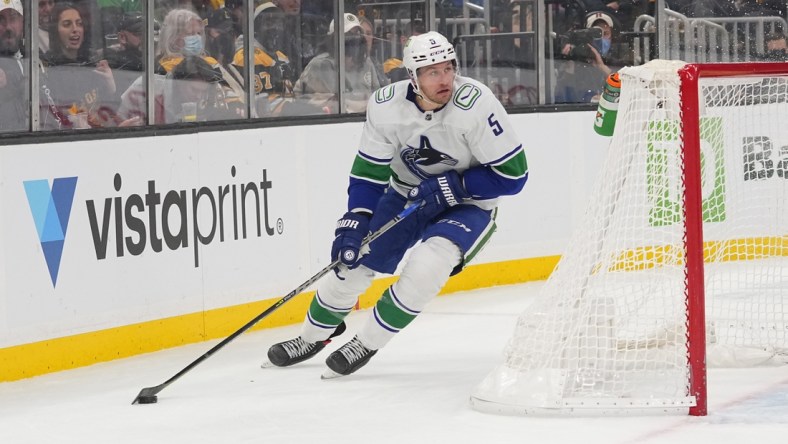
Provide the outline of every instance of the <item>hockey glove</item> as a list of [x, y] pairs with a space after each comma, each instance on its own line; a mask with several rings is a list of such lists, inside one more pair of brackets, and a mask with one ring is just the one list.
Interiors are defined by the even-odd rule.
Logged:
[[423, 181], [417, 186], [411, 189], [407, 198], [411, 201], [423, 200], [423, 205], [420, 210], [429, 220], [433, 218], [447, 209], [460, 203], [465, 199], [470, 198], [469, 194], [463, 186], [461, 177], [455, 170], [451, 170], [442, 175], [430, 178]]
[[342, 218], [338, 220], [331, 252], [332, 261], [339, 260], [350, 269], [356, 268], [357, 264], [362, 241], [369, 231], [369, 223], [370, 217], [365, 214], [351, 212], [347, 212]]

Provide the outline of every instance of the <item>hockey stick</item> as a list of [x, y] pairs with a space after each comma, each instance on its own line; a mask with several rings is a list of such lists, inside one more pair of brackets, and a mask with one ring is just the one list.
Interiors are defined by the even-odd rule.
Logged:
[[[162, 384], [152, 387], [143, 388], [131, 404], [151, 404], [157, 402], [157, 394], [226, 345], [260, 321], [269, 315], [341, 264], [341, 260], [335, 260], [264, 311], [195, 360]], [[403, 210], [379, 229], [365, 238], [362, 244], [362, 248], [370, 243], [392, 228], [405, 218], [411, 215], [421, 206], [423, 202], [416, 202]], [[338, 335], [345, 330], [340, 325], [332, 337]]]

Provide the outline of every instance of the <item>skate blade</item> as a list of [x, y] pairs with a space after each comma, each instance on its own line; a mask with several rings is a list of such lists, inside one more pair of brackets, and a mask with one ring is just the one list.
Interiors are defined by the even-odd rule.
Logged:
[[326, 370], [321, 376], [321, 380], [328, 380], [340, 378], [346, 376], [336, 372], [330, 369], [326, 369]]
[[271, 362], [267, 360], [263, 362], [262, 362], [260, 366], [263, 369], [278, 367], [275, 365]]

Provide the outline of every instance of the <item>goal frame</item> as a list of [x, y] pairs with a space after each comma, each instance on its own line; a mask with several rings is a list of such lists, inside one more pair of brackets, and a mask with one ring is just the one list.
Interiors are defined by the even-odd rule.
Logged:
[[693, 416], [704, 416], [708, 414], [707, 383], [704, 269], [701, 174], [700, 102], [699, 85], [700, 78], [757, 75], [788, 75], [788, 66], [784, 63], [759, 63], [720, 63], [688, 64], [679, 69], [680, 91], [682, 153], [684, 157], [684, 216], [685, 244], [686, 299], [688, 314], [687, 337], [688, 343], [688, 363], [690, 371], [690, 395], [695, 397], [696, 405], [689, 408], [689, 414]]

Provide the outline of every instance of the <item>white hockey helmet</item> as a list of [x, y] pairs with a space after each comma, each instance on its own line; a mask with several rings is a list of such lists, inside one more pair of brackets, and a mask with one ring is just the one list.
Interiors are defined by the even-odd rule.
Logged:
[[453, 61], [456, 67], [456, 55], [454, 47], [444, 36], [434, 30], [426, 33], [410, 37], [406, 43], [403, 52], [403, 64], [414, 83], [414, 87], [418, 90], [417, 71], [419, 68], [447, 61]]

